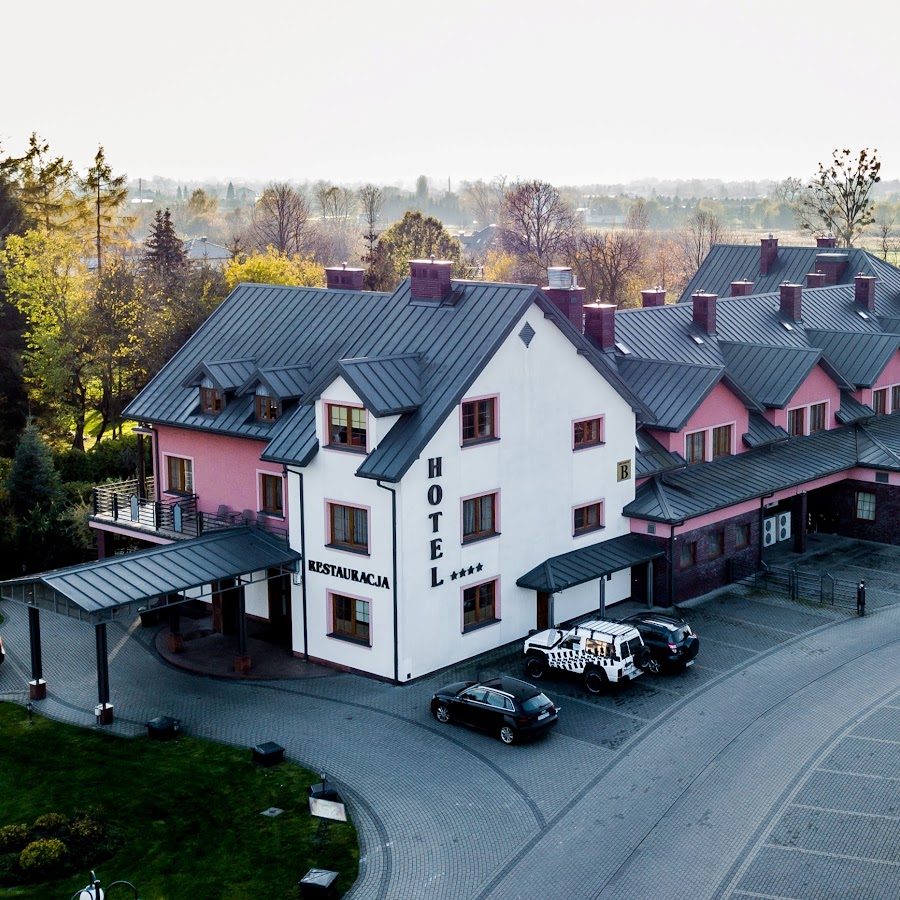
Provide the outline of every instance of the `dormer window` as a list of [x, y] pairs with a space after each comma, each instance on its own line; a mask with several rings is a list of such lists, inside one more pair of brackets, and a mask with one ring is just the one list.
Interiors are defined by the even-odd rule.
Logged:
[[367, 446], [366, 411], [362, 408], [333, 404], [327, 404], [328, 446], [357, 451], [365, 453]]
[[223, 407], [222, 392], [216, 388], [204, 386], [200, 388], [200, 401], [201, 411], [205, 413], [217, 414], [221, 412]]
[[279, 406], [276, 398], [265, 394], [258, 394], [255, 397], [256, 420], [267, 422], [272, 422], [277, 420], [279, 416]]

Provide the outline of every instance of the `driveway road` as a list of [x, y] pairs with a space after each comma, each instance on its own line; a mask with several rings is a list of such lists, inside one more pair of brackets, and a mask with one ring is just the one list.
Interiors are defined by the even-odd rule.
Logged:
[[[697, 666], [680, 676], [641, 678], [635, 685], [599, 698], [584, 695], [576, 683], [548, 682], [545, 689], [564, 706], [559, 727], [544, 740], [509, 748], [490, 736], [436, 723], [427, 710], [432, 689], [446, 681], [504, 671], [521, 675], [521, 651], [501, 652], [403, 688], [348, 675], [266, 682], [218, 680], [177, 671], [157, 656], [149, 632], [117, 623], [109, 627], [111, 693], [120, 735], [144, 734], [144, 722], [162, 713], [180, 718], [189, 734], [246, 747], [271, 739], [285, 746], [288, 757], [338, 782], [360, 832], [362, 861], [352, 900], [499, 900], [503, 898], [689, 898], [807, 897], [869, 900], [900, 896], [900, 797], [896, 810], [883, 799], [898, 793], [895, 764], [900, 761], [900, 667], [887, 664], [900, 645], [900, 607], [889, 607], [863, 619], [740, 591], [687, 611], [703, 643]], [[96, 678], [92, 628], [43, 614], [44, 673], [50, 692], [39, 713], [93, 727]], [[4, 603], [7, 660], [0, 683], [8, 698], [23, 701], [28, 668], [27, 617], [24, 608]]]

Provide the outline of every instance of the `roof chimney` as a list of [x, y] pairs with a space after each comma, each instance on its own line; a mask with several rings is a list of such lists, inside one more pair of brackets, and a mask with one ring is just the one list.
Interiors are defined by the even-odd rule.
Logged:
[[816, 271], [826, 274], [826, 285], [835, 285], [842, 277], [849, 264], [848, 253], [818, 253], [816, 257]]
[[874, 312], [875, 308], [875, 277], [860, 273], [855, 276], [855, 299], [858, 304], [870, 312]]
[[575, 284], [571, 268], [565, 267], [547, 267], [548, 285], [542, 288], [543, 292], [563, 314], [580, 334], [584, 331], [584, 295], [585, 289]]
[[586, 336], [592, 339], [605, 351], [613, 351], [615, 346], [615, 321], [616, 305], [595, 303], [584, 306], [584, 332]]
[[692, 295], [693, 311], [693, 323], [708, 334], [713, 336], [716, 332], [716, 307], [717, 295], [698, 292]]
[[363, 285], [364, 269], [360, 268], [348, 268], [345, 261], [340, 267], [325, 267], [326, 283], [328, 289], [363, 291]]
[[814, 272], [806, 274], [806, 286], [809, 288], [814, 288], [821, 287], [826, 285], [826, 275], [821, 272]]
[[777, 260], [778, 256], [778, 239], [771, 234], [766, 238], [761, 239], [760, 266], [760, 273], [764, 276], [768, 275], [770, 270]]
[[431, 300], [443, 300], [451, 291], [451, 277], [452, 261], [444, 260], [436, 260], [433, 256], [426, 260], [410, 260], [410, 266], [411, 280], [410, 291], [412, 299]]
[[801, 285], [784, 282], [780, 286], [780, 310], [783, 315], [790, 320], [796, 322], [802, 321], [801, 297], [802, 289]]
[[641, 290], [642, 308], [665, 306], [666, 290], [660, 286], [655, 288]]
[[817, 248], [836, 248], [836, 238], [829, 233], [827, 236], [817, 237], [816, 242]]
[[745, 280], [732, 281], [730, 286], [732, 297], [746, 296], [751, 294], [754, 286], [754, 282]]

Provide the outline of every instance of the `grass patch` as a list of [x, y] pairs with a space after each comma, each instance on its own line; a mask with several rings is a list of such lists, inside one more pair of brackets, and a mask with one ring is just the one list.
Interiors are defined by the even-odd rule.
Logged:
[[[209, 897], [249, 900], [264, 897], [274, 900], [299, 897], [298, 880], [312, 867], [337, 870], [339, 895], [347, 892], [357, 877], [359, 856], [355, 830], [351, 823], [328, 822], [323, 838], [319, 820], [309, 816], [308, 789], [320, 776], [287, 762], [268, 769], [253, 765], [250, 752], [180, 735], [177, 740], [159, 742], [143, 737], [130, 739], [59, 723], [35, 715], [33, 727], [21, 706], [0, 702], [0, 826], [31, 823], [50, 812], [68, 816], [79, 809], [98, 809], [123, 842], [119, 851], [95, 867], [103, 885], [125, 878], [135, 884], [142, 900], [192, 900]], [[34, 885], [0, 886], [0, 895], [15, 898], [69, 897], [88, 882], [89, 871]], [[285, 811], [273, 819], [260, 814], [272, 806]]]

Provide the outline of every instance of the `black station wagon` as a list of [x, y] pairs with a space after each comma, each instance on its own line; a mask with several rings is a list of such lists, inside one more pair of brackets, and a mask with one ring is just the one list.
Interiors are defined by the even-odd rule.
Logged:
[[435, 693], [431, 702], [432, 714], [442, 723], [459, 723], [495, 734], [508, 745], [527, 737], [535, 737], [546, 732], [557, 724], [559, 708], [535, 686], [510, 676], [502, 676], [479, 683], [466, 681], [449, 684]]

